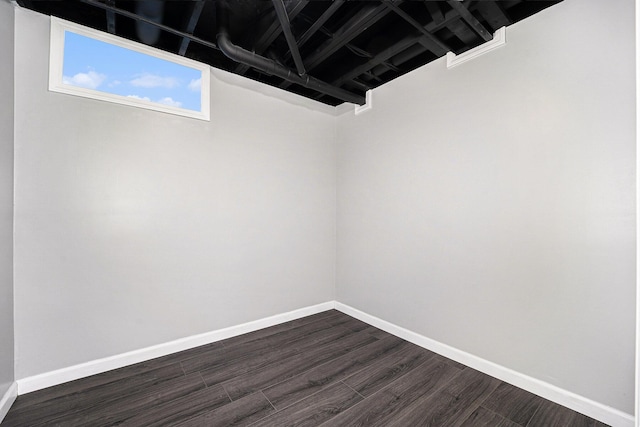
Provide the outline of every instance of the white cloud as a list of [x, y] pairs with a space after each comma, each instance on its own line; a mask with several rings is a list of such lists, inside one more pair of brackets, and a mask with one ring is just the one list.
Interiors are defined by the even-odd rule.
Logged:
[[115, 80], [111, 82], [107, 85], [110, 87], [113, 87], [117, 86], [121, 84], [121, 81], [117, 80]]
[[92, 70], [86, 73], [78, 73], [71, 77], [67, 76], [63, 76], [63, 83], [66, 84], [85, 88], [94, 89], [98, 88], [104, 81], [107, 76]]
[[197, 79], [192, 79], [188, 85], [188, 89], [195, 92], [200, 92], [201, 88], [201, 78]]
[[128, 98], [139, 99], [137, 100], [151, 101], [151, 99], [147, 97], [141, 97], [137, 95], [127, 95]]
[[164, 77], [157, 75], [146, 73], [144, 73], [129, 81], [131, 85], [136, 87], [153, 88], [158, 87], [171, 88], [179, 86], [179, 80], [174, 77]]
[[156, 101], [152, 101], [149, 97], [142, 97], [138, 95], [127, 95], [127, 98], [131, 98], [139, 100], [141, 100], [149, 102], [153, 102], [165, 105], [176, 107], [181, 107], [182, 103], [180, 101], [176, 101], [174, 100], [170, 97], [165, 97], [160, 99]]
[[179, 107], [181, 107], [182, 103], [178, 101], [173, 100], [171, 97], [166, 97], [157, 101], [158, 103], [170, 106]]

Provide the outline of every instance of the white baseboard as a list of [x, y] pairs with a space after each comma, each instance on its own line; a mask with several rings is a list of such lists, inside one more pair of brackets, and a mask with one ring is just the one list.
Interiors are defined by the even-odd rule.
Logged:
[[18, 391], [20, 395], [81, 378], [89, 376], [185, 350], [261, 329], [335, 308], [335, 302], [331, 301], [303, 308], [238, 325], [218, 330], [183, 338], [165, 343], [117, 355], [96, 360], [17, 380]]
[[1, 423], [9, 411], [18, 394], [18, 386], [16, 382], [13, 382], [9, 388], [5, 393], [0, 400], [0, 423]]
[[612, 426], [617, 427], [634, 427], [634, 416], [545, 382], [515, 371], [434, 340], [341, 303], [335, 302], [335, 309], [422, 347], [513, 385]]
[[6, 414], [18, 394], [23, 394], [92, 375], [207, 344], [325, 311], [335, 309], [422, 347], [547, 399], [615, 427], [634, 427], [634, 416], [547, 383], [439, 342], [336, 301], [331, 301], [320, 304], [234, 326], [189, 337], [121, 354], [88, 362], [53, 371], [17, 380], [0, 401], [0, 422]]

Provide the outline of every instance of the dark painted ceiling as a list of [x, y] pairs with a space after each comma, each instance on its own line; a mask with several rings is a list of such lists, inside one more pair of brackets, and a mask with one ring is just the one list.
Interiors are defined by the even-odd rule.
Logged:
[[445, 55], [449, 51], [459, 54], [491, 39], [493, 33], [501, 27], [511, 25], [561, 1], [523, 0], [488, 1], [426, 0], [365, 0], [361, 1], [259, 0], [146, 1], [84, 0], [41, 1], [17, 0], [20, 6], [107, 32], [177, 54], [332, 105], [338, 105], [345, 101], [362, 104], [365, 92]]

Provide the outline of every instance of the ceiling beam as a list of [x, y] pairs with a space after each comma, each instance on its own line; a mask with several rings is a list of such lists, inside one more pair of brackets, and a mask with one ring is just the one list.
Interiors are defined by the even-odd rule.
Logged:
[[[189, 34], [193, 34], [205, 4], [204, 0], [200, 0], [192, 2], [190, 17], [185, 28], [185, 32]], [[190, 42], [190, 38], [183, 37], [178, 53], [182, 56], [185, 55]]]
[[429, 50], [423, 45], [418, 43], [408, 48], [402, 52], [397, 55], [393, 56], [393, 62], [394, 66], [398, 67], [404, 63]]
[[[115, 22], [115, 14], [114, 12], [110, 10], [106, 10], [107, 30], [110, 34], [114, 34], [116, 33]], [[107, 0], [106, 3], [110, 6], [115, 6], [115, 0]]]
[[472, 31], [466, 23], [461, 20], [458, 15], [458, 18], [448, 23], [447, 27], [456, 37], [462, 41], [466, 48], [472, 47], [478, 45], [478, 41], [482, 41], [478, 37], [476, 33]]
[[389, 1], [385, 1], [384, 5], [391, 9], [398, 15], [408, 23], [418, 30], [433, 46], [432, 50], [436, 55], [440, 56], [446, 53], [451, 50], [450, 47], [445, 44], [432, 34], [428, 31], [417, 21], [407, 13], [394, 3]]
[[[326, 59], [338, 50], [343, 47], [362, 32], [363, 30], [377, 22], [390, 12], [383, 4], [378, 6], [369, 6], [364, 8], [354, 16], [335, 33], [333, 38], [329, 39], [304, 61], [305, 66], [308, 72], [319, 65]], [[279, 86], [284, 89], [290, 86], [290, 82], [285, 81]]]
[[469, 10], [465, 5], [460, 2], [456, 0], [447, 0], [447, 2], [461, 17], [465, 21], [485, 42], [492, 40], [493, 37], [490, 31], [485, 28], [479, 21]]
[[357, 77], [364, 74], [374, 67], [388, 60], [394, 56], [418, 42], [421, 36], [409, 36], [384, 50], [365, 63], [351, 70], [332, 82], [330, 83], [335, 86], [340, 86], [344, 83]]
[[489, 25], [493, 27], [494, 31], [504, 26], [511, 25], [512, 21], [503, 9], [499, 2], [493, 1], [482, 1], [477, 4], [477, 9], [483, 16]]
[[305, 60], [305, 64], [308, 70], [316, 67], [334, 53], [361, 33], [365, 29], [374, 24], [388, 14], [389, 11], [383, 4], [376, 7], [367, 7], [353, 17], [341, 28], [334, 34], [334, 38], [326, 42], [317, 50]]
[[387, 61], [388, 62], [383, 62], [369, 71], [374, 75], [378, 77], [389, 71], [393, 71], [393, 72], [397, 73], [401, 71], [397, 66], [392, 65]]
[[358, 56], [366, 58], [372, 58], [374, 55], [352, 44], [349, 43], [344, 46]]
[[430, 0], [425, 0], [424, 3], [432, 19], [435, 23], [440, 23], [444, 21], [444, 16], [439, 6], [439, 2]]
[[[257, 54], [262, 54], [282, 32], [282, 28], [278, 21], [276, 20], [271, 23], [256, 42], [252, 50]], [[293, 20], [304, 8], [308, 4], [308, 0], [294, 0], [288, 4], [287, 13], [289, 20]], [[250, 67], [242, 63], [236, 68], [235, 73], [244, 74]]]
[[96, 0], [79, 0], [80, 2], [105, 10], [110, 10], [119, 15], [143, 22], [167, 32], [181, 37], [188, 38], [192, 41], [207, 47], [218, 50], [218, 46], [214, 43], [175, 29], [159, 23], [126, 10], [115, 7], [112, 7], [106, 4]]
[[[363, 57], [370, 58], [374, 56], [370, 53], [350, 43], [345, 43], [344, 47], [350, 50], [355, 54]], [[336, 35], [330, 31], [325, 27], [322, 26], [317, 30], [322, 33], [330, 39], [333, 39]], [[311, 20], [305, 16], [301, 14], [298, 18], [310, 22]], [[286, 54], [284, 58], [289, 58]]]
[[[336, 80], [332, 81], [332, 85], [336, 86], [340, 86], [345, 83], [354, 79], [376, 66], [389, 60], [409, 48], [415, 44], [420, 42], [423, 37], [421, 34], [414, 36], [409, 36], [402, 39], [398, 42], [380, 52], [367, 62], [345, 74]], [[443, 22], [436, 23], [432, 22], [426, 25], [425, 29], [430, 32], [434, 31], [445, 26], [450, 23], [459, 19], [459, 15], [455, 11], [451, 10], [446, 14]], [[401, 58], [403, 62], [412, 58], [405, 57]], [[416, 56], [421, 53], [418, 49], [415, 53]]]
[[[358, 56], [369, 59], [374, 57], [374, 55], [358, 47], [351, 43], [348, 43], [343, 46], [348, 49]], [[336, 36], [325, 27], [321, 27], [317, 30], [326, 35], [330, 39], [332, 39]], [[387, 63], [383, 62], [382, 64], [391, 69], [396, 69], [394, 70], [399, 71], [394, 65]], [[308, 18], [301, 14], [299, 18], [304, 20], [308, 20]], [[284, 57], [287, 58], [287, 56]]]
[[370, 71], [366, 71], [368, 72], [363, 73], [363, 76], [367, 77], [379, 83], [381, 83], [384, 81], [381, 79], [376, 75]]
[[306, 74], [305, 68], [294, 36], [292, 32], [289, 20], [283, 0], [273, 0], [273, 4], [284, 35], [289, 48], [289, 52], [290, 52], [299, 75], [302, 76]]
[[345, 83], [347, 83], [347, 84], [355, 87], [359, 90], [365, 91], [365, 92], [371, 88], [367, 85], [361, 82], [357, 79], [353, 79]]
[[344, 0], [334, 0], [328, 8], [323, 13], [300, 38], [299, 43], [299, 47], [302, 47], [324, 24], [342, 5], [344, 2]]
[[228, 30], [228, 15], [226, 9], [222, 6], [218, 5], [219, 13], [219, 23], [217, 37], [218, 44], [223, 54], [233, 60], [239, 62], [244, 62], [253, 68], [284, 79], [290, 80], [294, 83], [318, 92], [328, 95], [337, 99], [360, 105], [365, 103], [364, 96], [356, 94], [334, 86], [307, 75], [302, 76], [295, 73], [286, 67], [266, 57], [258, 55], [232, 43], [229, 37]]

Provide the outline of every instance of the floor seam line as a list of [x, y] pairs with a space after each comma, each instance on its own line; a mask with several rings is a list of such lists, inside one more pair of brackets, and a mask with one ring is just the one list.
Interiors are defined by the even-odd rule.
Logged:
[[543, 406], [544, 402], [544, 401], [540, 403], [530, 418], [527, 422], [524, 427], [527, 427], [535, 417], [535, 416], [542, 406]]
[[[368, 396], [369, 397], [373, 396], [388, 389], [389, 388], [398, 381], [413, 371], [417, 369], [430, 360], [437, 354], [435, 353], [434, 353], [422, 362], [417, 365], [410, 370], [406, 372], [402, 375], [395, 379], [391, 382], [383, 387], [375, 391], [375, 392]], [[346, 378], [344, 378], [345, 380], [349, 378], [350, 376]]]
[[[403, 350], [404, 343], [401, 343], [396, 346], [390, 349], [386, 354], [382, 355], [381, 360], [391, 359], [395, 355]], [[337, 381], [343, 381], [369, 368], [376, 361], [370, 361], [359, 369], [345, 376], [344, 375]], [[371, 345], [381, 341], [379, 338], [378, 340], [366, 345]], [[366, 346], [360, 347], [365, 348]], [[376, 360], [378, 359], [376, 356]]]
[[339, 380], [340, 384], [341, 383], [353, 391], [358, 395], [362, 397], [363, 399], [363, 400], [367, 398], [358, 392], [358, 391], [351, 387], [342, 380]]
[[[312, 367], [289, 378], [279, 381], [275, 383], [271, 384], [267, 387], [265, 389], [277, 386], [291, 380], [292, 379], [301, 376], [310, 372], [313, 370], [323, 366], [332, 362], [337, 359], [361, 348], [367, 347], [364, 345], [355, 349], [343, 354], [334, 357], [318, 365]], [[291, 356], [302, 354], [307, 350], [300, 350], [295, 353]], [[339, 379], [334, 381], [340, 381]], [[370, 343], [369, 345], [374, 343]]]
[[203, 374], [199, 371], [198, 370], [198, 374], [205, 387], [205, 389], [209, 387], [208, 386], [202, 375]]
[[231, 398], [227, 390], [226, 391], [226, 387], [222, 384], [220, 384], [225, 392], [231, 403], [232, 401], [233, 403], [233, 399], [231, 399]]
[[286, 409], [309, 398], [321, 392], [340, 381], [336, 381], [328, 384], [320, 389], [309, 395], [299, 399], [285, 406], [278, 410], [279, 411], [285, 410]]
[[277, 413], [278, 409], [275, 406], [261, 389], [260, 392], [265, 398]]
[[524, 427], [524, 425], [520, 424], [497, 412], [484, 406], [484, 400], [483, 403], [479, 405], [477, 409], [481, 408], [491, 413], [496, 415], [501, 418], [514, 424], [519, 426]]

